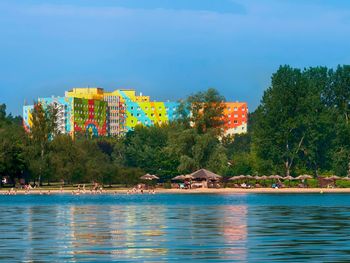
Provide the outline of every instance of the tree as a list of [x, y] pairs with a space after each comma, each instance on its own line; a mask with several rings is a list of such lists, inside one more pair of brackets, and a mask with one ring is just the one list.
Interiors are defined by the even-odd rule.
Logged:
[[273, 166], [270, 168], [270, 172], [276, 172], [284, 170], [286, 175], [290, 175], [292, 169], [305, 138], [305, 130], [304, 123], [300, 117], [304, 115], [303, 100], [306, 95], [306, 81], [299, 69], [294, 69], [288, 66], [281, 66], [278, 70], [272, 77], [271, 87], [265, 91], [260, 105], [256, 111], [256, 118], [253, 132], [254, 136], [253, 139], [254, 147], [259, 158], [271, 160]]
[[317, 67], [315, 68], [311, 68], [304, 70], [303, 75], [307, 82], [306, 88], [307, 90], [305, 97], [301, 103], [304, 110], [301, 114], [300, 121], [304, 123], [305, 130], [303, 143], [301, 147], [301, 160], [306, 163], [306, 168], [314, 171], [315, 176], [318, 176], [319, 170], [330, 170], [330, 155], [329, 155], [333, 140], [334, 134], [334, 127], [332, 124], [332, 116], [329, 109], [326, 106], [322, 100], [322, 96], [329, 84], [329, 78], [328, 69], [324, 67]]
[[222, 128], [224, 124], [224, 117], [223, 112], [225, 108], [225, 104], [223, 103], [225, 99], [216, 89], [210, 88], [204, 92], [199, 92], [190, 96], [184, 101], [180, 104], [178, 112], [181, 117], [182, 115], [184, 125], [186, 128], [186, 123], [191, 123], [193, 127], [197, 128], [198, 133], [205, 133], [211, 129], [214, 129], [219, 136], [222, 132]]
[[[350, 176], [350, 65], [346, 65], [342, 66], [338, 66], [336, 70], [329, 70], [330, 82], [324, 94], [324, 99], [327, 106], [329, 107], [333, 117], [332, 120], [333, 125], [336, 129], [336, 137], [334, 141], [335, 145], [333, 153], [334, 164], [337, 164], [335, 168], [340, 174]], [[343, 164], [339, 161], [342, 160]], [[344, 168], [339, 169], [340, 167]]]
[[42, 176], [50, 176], [48, 161], [49, 160], [47, 155], [50, 141], [57, 133], [56, 118], [56, 111], [53, 107], [49, 107], [46, 109], [44, 109], [41, 103], [35, 103], [32, 113], [32, 125], [29, 136], [30, 136], [30, 144], [31, 148], [30, 151], [33, 156], [36, 156], [36, 159], [30, 161], [31, 170], [34, 174], [38, 174], [38, 178], [39, 186], [42, 182]]

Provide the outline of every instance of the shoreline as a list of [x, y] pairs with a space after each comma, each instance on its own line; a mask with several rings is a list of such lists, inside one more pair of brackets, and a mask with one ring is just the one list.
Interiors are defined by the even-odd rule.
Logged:
[[[267, 188], [255, 188], [251, 189], [235, 188], [224, 188], [216, 189], [198, 188], [196, 189], [155, 189], [155, 193], [180, 194], [247, 194], [251, 193], [256, 194], [294, 194], [317, 193], [350, 193], [350, 188], [283, 188], [279, 189]], [[40, 194], [46, 195], [50, 190], [50, 194], [72, 194], [72, 190], [48, 189], [32, 189], [28, 194]], [[92, 194], [87, 190], [85, 194], [80, 191], [80, 195], [122, 194], [127, 194], [128, 189], [104, 189], [102, 193]], [[4, 195], [8, 194], [10, 189], [5, 190], [1, 189], [0, 191], [0, 195]], [[26, 190], [17, 190], [16, 194], [22, 195], [26, 194]], [[148, 190], [144, 190], [144, 194], [149, 195]], [[141, 194], [140, 192], [129, 195], [137, 195]]]

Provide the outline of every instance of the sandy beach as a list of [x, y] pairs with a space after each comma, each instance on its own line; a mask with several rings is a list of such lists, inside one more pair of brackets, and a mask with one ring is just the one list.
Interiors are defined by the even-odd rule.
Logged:
[[[321, 193], [350, 193], [350, 188], [284, 188], [280, 189], [266, 188], [255, 188], [251, 189], [235, 188], [208, 189], [206, 188], [199, 188], [197, 189], [156, 189], [154, 193], [181, 194], [247, 194], [251, 193], [258, 194], [290, 194]], [[47, 189], [32, 189], [29, 194], [47, 194], [49, 190], [51, 194], [72, 194], [72, 190]], [[127, 194], [128, 189], [104, 189], [102, 194]], [[6, 194], [9, 192], [9, 188], [0, 190], [0, 194]], [[17, 190], [16, 194], [25, 194], [25, 190]], [[144, 190], [144, 194], [148, 194], [148, 190]], [[91, 194], [88, 190], [85, 194]], [[82, 195], [84, 193], [79, 193]]]

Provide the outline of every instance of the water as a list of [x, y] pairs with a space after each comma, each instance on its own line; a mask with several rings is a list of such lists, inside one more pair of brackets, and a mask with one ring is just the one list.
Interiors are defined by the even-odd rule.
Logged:
[[125, 262], [186, 262], [190, 261], [207, 262], [349, 262], [350, 254], [350, 194], [280, 194], [216, 195], [210, 194], [196, 195], [189, 194], [183, 195], [156, 194], [158, 195], [111, 195], [89, 196], [54, 195], [48, 196], [32, 195], [0, 196], [0, 261], [7, 262], [15, 261], [38, 262], [106, 262], [110, 261]]

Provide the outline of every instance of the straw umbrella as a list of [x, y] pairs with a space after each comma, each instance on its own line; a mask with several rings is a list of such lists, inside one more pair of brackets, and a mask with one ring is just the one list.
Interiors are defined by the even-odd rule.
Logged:
[[206, 188], [208, 187], [208, 182], [211, 181], [217, 181], [221, 179], [223, 177], [210, 171], [205, 169], [201, 169], [199, 170], [198, 170], [189, 175], [190, 176], [194, 179], [200, 180], [206, 183], [202, 183], [202, 186]]
[[330, 179], [336, 181], [334, 180], [339, 180], [344, 178], [334, 175], [331, 176], [326, 179]]
[[218, 180], [222, 178], [222, 176], [216, 174], [208, 170], [204, 169], [201, 169], [196, 171], [189, 175], [191, 176], [195, 179], [215, 180]]
[[291, 182], [291, 180], [294, 180], [295, 178], [289, 175], [290, 176], [286, 176], [282, 178], [284, 179], [282, 180], [289, 181], [288, 185], [290, 188]]
[[234, 176], [228, 179], [232, 181], [236, 180], [240, 180], [244, 178], [244, 176], [240, 175], [238, 176]]
[[158, 179], [160, 178], [155, 175], [152, 175], [147, 173], [147, 174], [144, 175], [140, 177], [140, 179], [145, 180], [151, 180]]
[[279, 175], [272, 175], [267, 178], [271, 179], [283, 179], [283, 177]]
[[341, 180], [346, 180], [350, 181], [350, 177], [345, 176], [347, 177], [342, 177]]
[[303, 180], [310, 179], [314, 178], [310, 175], [304, 174], [306, 175], [300, 175], [297, 177], [295, 178], [298, 180]]
[[179, 175], [171, 179], [173, 180], [177, 180], [181, 181], [185, 180], [185, 176], [183, 175]]

